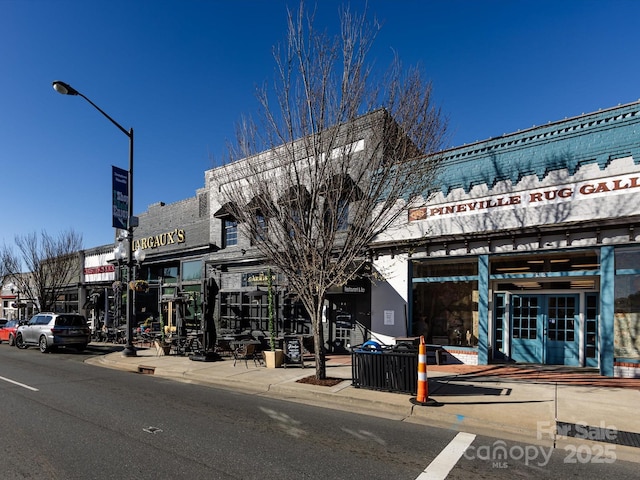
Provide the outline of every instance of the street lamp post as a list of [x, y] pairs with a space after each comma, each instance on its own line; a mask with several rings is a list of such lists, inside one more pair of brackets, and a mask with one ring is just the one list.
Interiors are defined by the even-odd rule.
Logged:
[[12, 294], [16, 295], [16, 300], [15, 304], [18, 311], [18, 321], [21, 321], [21, 311], [20, 296], [20, 292], [16, 285], [13, 283], [9, 283], [8, 286]]
[[[125, 129], [87, 97], [66, 83], [59, 81], [54, 81], [52, 85], [55, 91], [61, 94], [79, 96], [83, 98], [96, 109], [129, 138], [129, 156], [128, 189], [127, 248], [126, 260], [128, 280], [130, 280], [132, 276], [134, 262], [133, 253], [133, 229], [137, 226], [137, 222], [133, 215], [133, 165], [134, 133], [133, 128]], [[133, 306], [131, 289], [127, 287], [126, 301], [127, 299], [126, 324], [126, 345], [123, 351], [123, 356], [136, 356], [136, 350], [133, 344], [133, 328], [132, 324], [133, 318]]]

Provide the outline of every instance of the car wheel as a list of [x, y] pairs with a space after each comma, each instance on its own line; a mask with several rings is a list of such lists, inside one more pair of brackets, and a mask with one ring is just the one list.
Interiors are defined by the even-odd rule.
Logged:
[[42, 353], [46, 353], [49, 351], [49, 347], [48, 347], [46, 338], [44, 335], [40, 337], [38, 345], [40, 350]]
[[10, 346], [14, 346], [15, 344], [15, 339], [12, 333], [11, 335], [10, 333], [8, 342]]
[[17, 348], [21, 349], [25, 349], [28, 348], [27, 344], [25, 343], [23, 339], [22, 334], [19, 333], [16, 338], [16, 339], [15, 343]]

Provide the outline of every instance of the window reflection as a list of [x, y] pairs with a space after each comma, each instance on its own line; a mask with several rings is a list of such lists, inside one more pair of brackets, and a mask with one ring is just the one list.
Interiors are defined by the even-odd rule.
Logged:
[[464, 282], [420, 283], [414, 284], [414, 310], [412, 330], [414, 336], [424, 335], [426, 343], [446, 345], [477, 346], [478, 326], [478, 306], [477, 302], [478, 294], [476, 281]]
[[631, 358], [640, 358], [640, 275], [617, 275], [615, 279], [615, 304], [614, 327], [614, 354], [616, 357]]
[[200, 280], [201, 277], [202, 263], [199, 259], [195, 261], [188, 261], [182, 263], [182, 281], [191, 281]]
[[493, 257], [491, 260], [491, 274], [526, 273], [541, 273], [569, 271], [592, 270], [599, 270], [600, 264], [598, 252], [594, 251], [580, 251], [578, 252], [565, 252], [534, 256], [528, 255], [506, 256]]

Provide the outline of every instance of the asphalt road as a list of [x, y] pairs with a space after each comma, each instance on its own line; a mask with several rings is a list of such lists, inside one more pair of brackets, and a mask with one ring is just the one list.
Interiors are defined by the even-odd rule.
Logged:
[[[582, 478], [637, 479], [637, 464], [614, 460], [615, 450], [607, 452], [548, 451], [538, 447], [460, 433], [452, 429], [444, 429], [327, 409], [165, 380], [153, 376], [121, 372], [83, 364], [90, 352], [83, 354], [60, 352], [41, 354], [36, 348], [21, 351], [4, 344], [0, 346], [0, 399], [2, 407], [0, 438], [1, 458], [0, 477], [11, 479], [105, 479], [110, 478], [171, 479], [273, 479], [284, 480], [317, 479], [385, 479], [404, 480], [446, 478]], [[461, 445], [468, 447], [466, 452], [456, 450]]]

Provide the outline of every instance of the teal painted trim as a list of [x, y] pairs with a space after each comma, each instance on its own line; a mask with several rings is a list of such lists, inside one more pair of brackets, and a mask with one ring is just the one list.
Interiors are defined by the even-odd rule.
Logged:
[[[489, 276], [490, 280], [524, 279], [547, 278], [575, 277], [588, 276], [596, 276], [600, 275], [600, 270], [584, 270], [582, 271], [548, 272], [508, 274], [493, 274]], [[461, 276], [439, 277], [429, 277], [411, 278], [412, 283], [434, 283], [451, 282], [474, 281], [478, 280], [478, 276]], [[640, 271], [626, 271], [623, 273], [640, 273]]]
[[478, 342], [478, 365], [487, 365], [489, 357], [488, 353], [489, 351], [488, 319], [489, 313], [489, 255], [480, 255], [478, 258], [478, 288], [479, 294], [478, 307], [479, 323]]
[[526, 273], [510, 274], [494, 274], [490, 276], [490, 280], [517, 279], [550, 278], [572, 277], [585, 276], [596, 276], [600, 274], [600, 270], [585, 270], [583, 271], [574, 271], [552, 272]]
[[635, 358], [617, 357], [614, 359], [616, 363], [623, 363], [640, 364], [640, 359]]
[[601, 247], [600, 254], [601, 261], [600, 302], [600, 373], [605, 376], [614, 377], [614, 307], [615, 291], [614, 287], [615, 281], [615, 267], [614, 246]]
[[640, 274], [640, 269], [619, 269], [615, 271], [616, 276], [617, 275], [635, 275]]
[[568, 119], [455, 148], [442, 152], [443, 158], [432, 192], [440, 189], [446, 196], [452, 189], [461, 188], [467, 193], [476, 185], [495, 186], [498, 181], [509, 180], [515, 185], [523, 176], [535, 175], [541, 180], [551, 171], [565, 169], [572, 175], [583, 165], [596, 164], [602, 171], [613, 159], [632, 156], [637, 165], [640, 161], [640, 150], [637, 137], [640, 121], [640, 101]]

